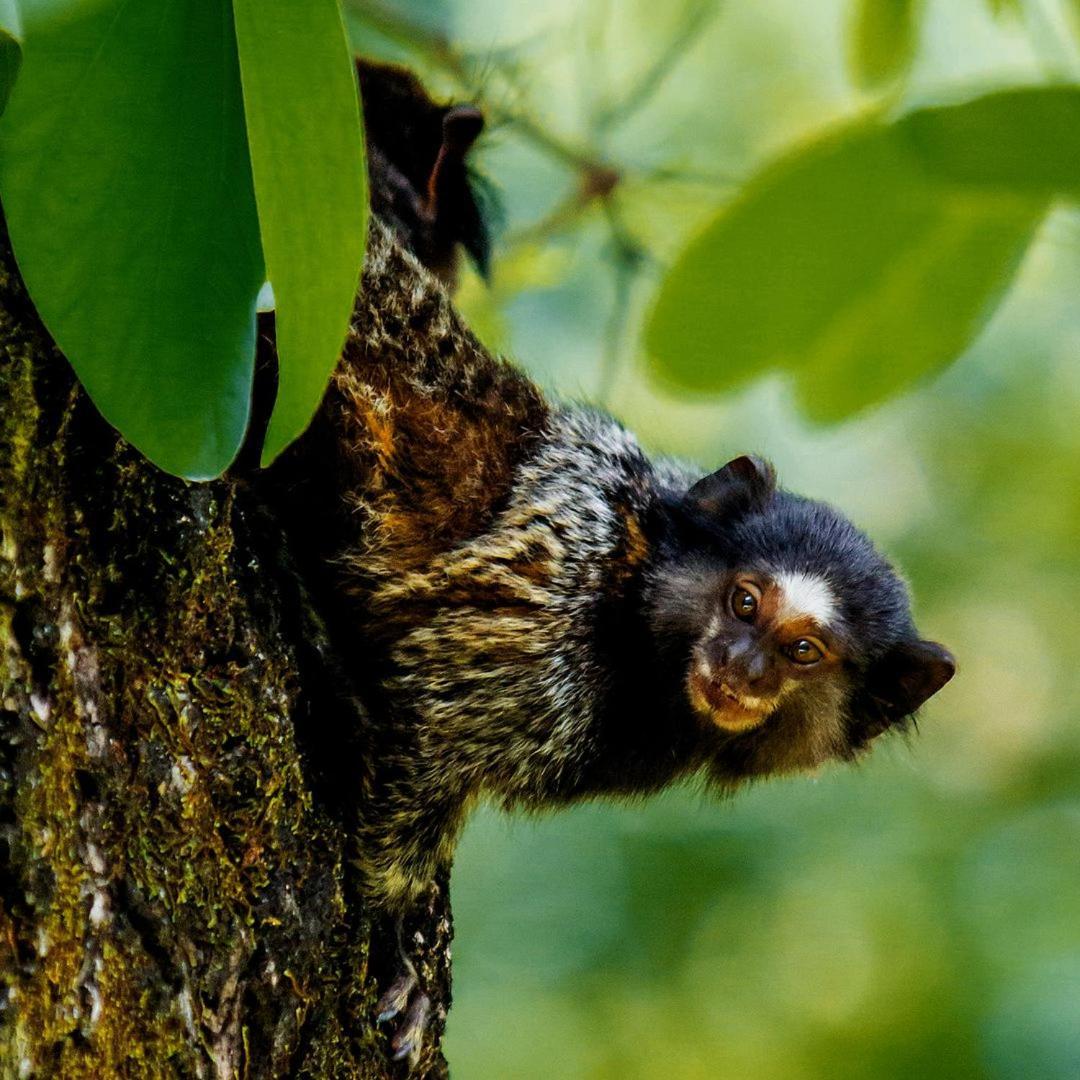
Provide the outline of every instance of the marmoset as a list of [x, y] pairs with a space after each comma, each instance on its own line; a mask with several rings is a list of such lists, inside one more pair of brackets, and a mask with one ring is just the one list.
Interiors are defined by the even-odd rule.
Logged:
[[[900, 728], [955, 672], [950, 652], [916, 632], [904, 581], [866, 537], [837, 510], [781, 489], [768, 463], [747, 454], [704, 476], [682, 463], [650, 457], [616, 420], [596, 409], [551, 401], [522, 372], [488, 352], [464, 326], [440, 281], [405, 248], [411, 230], [375, 215], [349, 339], [313, 426], [270, 474], [323, 583], [320, 594], [370, 716], [372, 759], [356, 765], [360, 811], [359, 862], [370, 898], [387, 912], [403, 913], [450, 862], [466, 812], [483, 795], [509, 808], [550, 808], [597, 796], [634, 797], [696, 775], [724, 793], [756, 778], [854, 759], [882, 732]], [[415, 1054], [425, 1018], [422, 992], [407, 975], [390, 987], [382, 1013], [407, 1012], [393, 1046], [403, 1057]]]

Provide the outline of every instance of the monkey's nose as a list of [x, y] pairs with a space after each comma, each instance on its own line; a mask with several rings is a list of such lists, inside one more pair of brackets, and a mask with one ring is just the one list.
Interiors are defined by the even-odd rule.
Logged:
[[752, 687], [764, 677], [768, 667], [766, 658], [760, 650], [753, 650], [743, 656], [743, 665], [747, 684]]
[[718, 667], [726, 673], [730, 681], [744, 684], [747, 689], [752, 689], [765, 675], [768, 669], [767, 657], [749, 636], [741, 636], [733, 639], [717, 643], [713, 653], [714, 661]]
[[751, 642], [745, 637], [739, 637], [734, 639], [719, 642], [716, 651], [716, 658], [720, 666], [727, 668], [742, 667], [747, 654], [751, 648]]

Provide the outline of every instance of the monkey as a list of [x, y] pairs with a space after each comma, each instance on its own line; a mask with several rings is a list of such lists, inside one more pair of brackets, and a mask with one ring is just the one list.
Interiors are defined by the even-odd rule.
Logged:
[[[710, 473], [647, 452], [616, 419], [595, 408], [552, 400], [513, 364], [488, 352], [463, 324], [447, 292], [455, 244], [477, 230], [430, 226], [438, 211], [439, 169], [457, 168], [452, 206], [460, 207], [464, 140], [443, 112], [420, 158], [397, 165], [381, 150], [393, 190], [376, 194], [361, 284], [343, 354], [312, 425], [264, 477], [365, 709], [368, 753], [356, 766], [357, 862], [366, 895], [377, 909], [400, 920], [437, 875], [448, 872], [464, 819], [481, 796], [510, 809], [545, 810], [595, 798], [638, 798], [694, 776], [725, 795], [757, 779], [858, 759], [882, 734], [907, 728], [919, 708], [954, 676], [955, 662], [947, 648], [919, 636], [904, 579], [868, 538], [835, 507], [784, 490], [767, 461], [742, 453]], [[391, 1044], [397, 1056], [416, 1062], [430, 1006], [405, 953], [401, 971], [379, 1001], [380, 1020], [401, 1020]], [[370, 71], [364, 82], [369, 140], [386, 122], [376, 102], [402, 98], [372, 90]]]

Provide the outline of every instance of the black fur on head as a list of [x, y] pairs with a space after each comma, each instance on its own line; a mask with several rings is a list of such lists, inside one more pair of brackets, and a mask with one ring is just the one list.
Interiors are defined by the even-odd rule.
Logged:
[[741, 456], [669, 500], [669, 540], [652, 574], [646, 597], [655, 644], [671, 665], [681, 665], [689, 705], [713, 746], [712, 772], [725, 783], [750, 775], [812, 767], [828, 758], [850, 758], [884, 730], [900, 726], [954, 674], [955, 661], [944, 647], [920, 638], [913, 623], [907, 589], [901, 577], [864, 534], [833, 507], [777, 489], [772, 467], [759, 459]]

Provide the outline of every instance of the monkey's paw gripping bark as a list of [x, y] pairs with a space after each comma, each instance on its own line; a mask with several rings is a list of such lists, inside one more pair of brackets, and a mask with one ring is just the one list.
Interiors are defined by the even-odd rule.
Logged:
[[381, 1024], [398, 1020], [391, 1038], [391, 1049], [394, 1060], [406, 1060], [410, 1068], [415, 1067], [419, 1058], [432, 1013], [431, 1000], [421, 987], [418, 974], [404, 947], [401, 920], [397, 924], [400, 965], [399, 971], [377, 1005], [377, 1022]]

